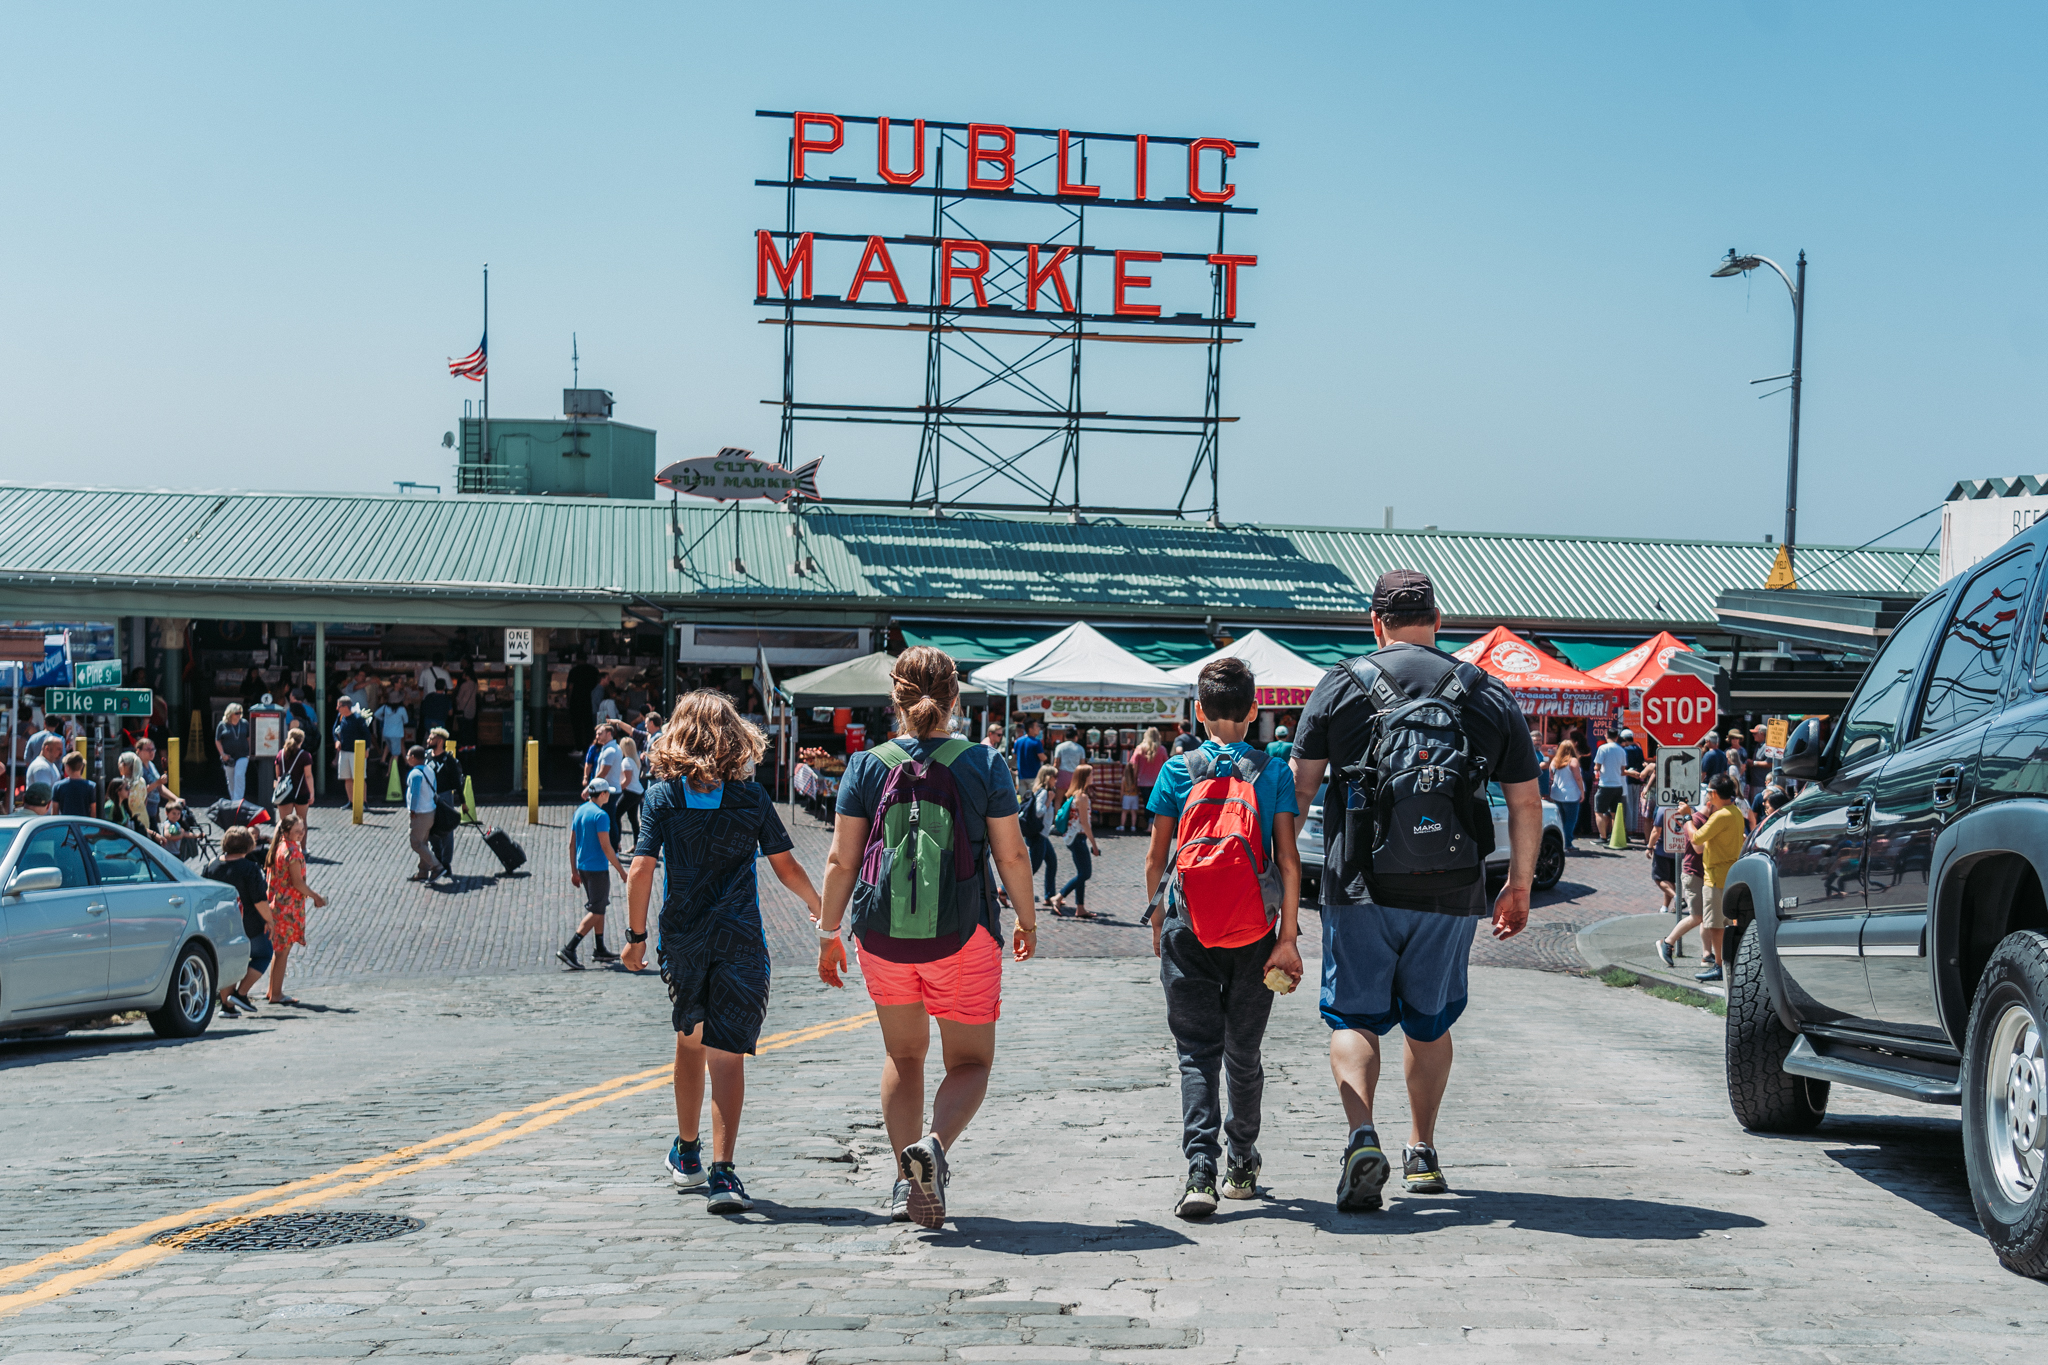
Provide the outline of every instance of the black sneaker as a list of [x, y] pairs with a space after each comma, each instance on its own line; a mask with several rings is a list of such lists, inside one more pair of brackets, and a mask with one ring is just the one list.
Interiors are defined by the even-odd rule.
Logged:
[[713, 1162], [708, 1183], [707, 1211], [716, 1214], [733, 1214], [751, 1211], [754, 1202], [748, 1197], [732, 1163]]
[[1336, 1198], [1337, 1209], [1349, 1211], [1377, 1210], [1383, 1206], [1382, 1190], [1390, 1172], [1390, 1165], [1379, 1144], [1375, 1130], [1369, 1124], [1354, 1131], [1343, 1158]]
[[1696, 973], [1694, 979], [1701, 982], [1718, 982], [1724, 979], [1723, 970], [1719, 964], [1715, 963], [1703, 971]]
[[1218, 1203], [1214, 1171], [1206, 1167], [1197, 1166], [1190, 1169], [1184, 1190], [1174, 1208], [1174, 1213], [1183, 1219], [1198, 1220], [1206, 1218], [1215, 1212]]
[[220, 1017], [233, 1019], [241, 1017], [241, 1013], [229, 999], [222, 999], [218, 1006], [217, 1012]]
[[556, 958], [568, 968], [574, 971], [580, 971], [586, 969], [578, 957], [574, 946], [565, 946], [557, 950]]
[[619, 962], [619, 956], [600, 946], [593, 948], [591, 955], [593, 961], [601, 964]]
[[1448, 1185], [1443, 1175], [1437, 1154], [1430, 1144], [1413, 1144], [1404, 1148], [1404, 1187], [1411, 1194], [1439, 1194], [1448, 1192]]
[[231, 1000], [242, 1013], [253, 1015], [257, 1013], [257, 1008], [252, 999], [244, 992], [240, 990], [231, 990], [229, 994]]
[[1227, 1162], [1221, 1189], [1222, 1197], [1238, 1200], [1252, 1199], [1257, 1194], [1257, 1183], [1261, 1170], [1261, 1160], [1255, 1149], [1245, 1161], [1231, 1160]]
[[947, 1160], [941, 1143], [935, 1132], [903, 1149], [899, 1156], [899, 1174], [908, 1184], [907, 1211], [911, 1220], [928, 1229], [939, 1229], [943, 1225], [946, 1209], [946, 1187], [950, 1178]]
[[1668, 968], [1675, 967], [1673, 945], [1667, 941], [1661, 939], [1657, 945], [1657, 953], [1662, 964]]

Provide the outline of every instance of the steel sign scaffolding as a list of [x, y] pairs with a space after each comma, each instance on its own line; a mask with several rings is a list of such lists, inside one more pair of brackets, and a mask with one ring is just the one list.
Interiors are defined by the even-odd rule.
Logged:
[[[760, 234], [764, 262], [772, 238], [788, 257], [774, 256], [781, 297], [769, 293], [765, 266], [755, 303], [781, 315], [762, 321], [783, 327], [781, 398], [762, 401], [780, 408], [778, 462], [795, 468], [797, 422], [828, 422], [916, 426], [920, 435], [912, 486], [906, 499], [826, 497], [833, 504], [946, 510], [1158, 515], [1220, 519], [1220, 428], [1237, 419], [1221, 411], [1222, 350], [1254, 325], [1236, 317], [1237, 270], [1256, 258], [1227, 255], [1227, 223], [1256, 209], [1229, 202], [1234, 186], [1203, 194], [1193, 182], [1205, 151], [1231, 156], [1256, 142], [767, 111], [757, 116], [790, 121], [785, 178], [755, 181], [784, 193], [783, 227]], [[797, 395], [795, 352], [799, 326], [925, 334], [922, 404], [808, 402]], [[1084, 352], [1093, 343], [1196, 347], [1206, 360], [1201, 414], [1130, 412], [1083, 405]], [[1082, 484], [1083, 435], [1108, 433], [1192, 442], [1194, 449], [1177, 505], [1169, 507], [1106, 506], [1085, 501]], [[888, 236], [800, 231], [799, 195], [814, 192], [923, 196], [931, 201], [930, 234]], [[1216, 220], [1215, 252], [1121, 250], [1089, 239], [1096, 213], [1212, 213]], [[1211, 303], [1206, 313], [1125, 306], [1124, 287], [1147, 288], [1150, 278], [1126, 271], [1159, 260], [1209, 263]], [[845, 176], [819, 177], [804, 167], [805, 153], [838, 149], [843, 125], [872, 125], [878, 137], [880, 184]], [[867, 243], [850, 297], [811, 293], [812, 242]], [[1031, 242], [979, 235], [966, 225], [993, 205], [1049, 207], [1057, 216], [1055, 230]], [[1087, 182], [1090, 143], [1126, 144], [1134, 157], [1136, 197], [1110, 198]], [[1145, 159], [1154, 147], [1184, 149], [1191, 165], [1189, 195], [1149, 197]], [[929, 252], [928, 295], [921, 303], [902, 290], [886, 252], [892, 246]], [[1093, 257], [1115, 265], [1114, 307], [1088, 306], [1085, 262]], [[994, 159], [979, 141], [994, 128], [1009, 140], [1002, 188], [975, 187], [978, 169]], [[827, 120], [835, 135], [829, 147], [805, 142], [805, 120]], [[1049, 140], [1035, 160], [1019, 145], [1028, 138]], [[890, 140], [911, 170], [890, 170]], [[1058, 311], [1036, 307], [1040, 295], [1057, 296]], [[959, 268], [957, 252], [978, 258], [978, 269]], [[1071, 296], [1060, 262], [1074, 261]], [[964, 280], [974, 286], [956, 303], [953, 287]], [[799, 252], [803, 255], [804, 288], [795, 287]], [[868, 269], [881, 243], [881, 271]], [[864, 287], [889, 297], [858, 298]]]

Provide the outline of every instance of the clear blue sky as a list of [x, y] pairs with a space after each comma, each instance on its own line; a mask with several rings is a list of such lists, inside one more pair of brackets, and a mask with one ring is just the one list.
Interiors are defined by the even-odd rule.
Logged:
[[[578, 332], [585, 383], [615, 390], [620, 419], [657, 427], [665, 460], [741, 445], [773, 454], [779, 342], [752, 305], [751, 230], [776, 223], [780, 200], [751, 181], [775, 173], [783, 133], [752, 110], [793, 107], [1259, 140], [1233, 172], [1259, 213], [1232, 243], [1259, 255], [1240, 306], [1259, 326], [1226, 367], [1225, 514], [1233, 519], [1378, 525], [1386, 504], [1410, 527], [1762, 538], [1781, 522], [1785, 397], [1759, 400], [1747, 381], [1786, 368], [1791, 315], [1776, 279], [1709, 280], [1726, 248], [1811, 259], [1802, 540], [1858, 542], [1936, 503], [1955, 478], [2048, 470], [2039, 411], [2048, 336], [2040, 63], [2048, 13], [2029, 5], [1751, 4], [820, 6], [15, 6], [4, 111], [0, 366], [9, 400], [4, 478], [117, 485], [388, 490], [397, 478], [453, 483], [438, 441], [476, 391], [444, 368], [476, 342], [479, 264], [492, 263], [493, 411], [503, 416], [554, 414]], [[906, 493], [914, 435], [811, 428], [828, 490]], [[916, 389], [919, 359], [894, 338], [862, 347], [806, 340], [805, 375], [838, 397]], [[1179, 449], [1144, 459], [1106, 447], [1088, 467], [1090, 501], [1171, 500], [1187, 470]], [[1091, 400], [1152, 386], [1198, 411], [1200, 376], [1123, 372], [1107, 361]], [[849, 196], [832, 223], [907, 227], [878, 196]], [[1170, 233], [1133, 214], [1131, 245]], [[860, 132], [846, 170], [870, 171]]]

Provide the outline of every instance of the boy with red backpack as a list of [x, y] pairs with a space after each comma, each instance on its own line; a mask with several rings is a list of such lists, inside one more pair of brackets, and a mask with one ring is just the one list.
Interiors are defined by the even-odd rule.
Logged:
[[[1292, 992], [1304, 972], [1296, 941], [1300, 866], [1294, 838], [1298, 800], [1289, 766], [1245, 742], [1257, 714], [1254, 676], [1242, 660], [1224, 657], [1205, 666], [1199, 675], [1197, 713], [1211, 737], [1193, 751], [1172, 756], [1161, 770], [1151, 794], [1152, 839], [1146, 862], [1146, 886], [1154, 907], [1154, 942], [1182, 1079], [1183, 1147], [1190, 1169], [1174, 1213], [1189, 1220], [1206, 1217], [1217, 1208], [1220, 1132], [1229, 1145], [1220, 1192], [1235, 1200], [1255, 1197], [1261, 1164], [1256, 1146], [1263, 1088], [1262, 1041], [1276, 991]], [[1227, 1073], [1230, 1118], [1224, 1122], [1218, 1080]]]

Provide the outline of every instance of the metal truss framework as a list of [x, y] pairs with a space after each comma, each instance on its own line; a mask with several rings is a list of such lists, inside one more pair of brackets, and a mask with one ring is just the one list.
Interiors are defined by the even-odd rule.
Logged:
[[[797, 422], [915, 425], [920, 433], [913, 483], [908, 499], [828, 498], [831, 503], [947, 510], [1186, 516], [1205, 512], [1212, 525], [1220, 520], [1220, 427], [1237, 419], [1221, 411], [1222, 354], [1254, 325], [1225, 316], [1226, 267], [1213, 264], [1210, 312], [1143, 317], [1087, 310], [1084, 266], [1076, 264], [1071, 312], [1028, 309], [1026, 271], [1019, 256], [1030, 243], [979, 234], [967, 225], [975, 210], [996, 206], [1014, 215], [1020, 203], [1053, 209], [1057, 230], [1035, 240], [1040, 250], [1069, 247], [1076, 258], [1113, 257], [1117, 248], [1089, 244], [1090, 218], [1111, 210], [1215, 214], [1217, 255], [1225, 255], [1228, 218], [1256, 209], [1177, 198], [1115, 199], [1056, 194], [1042, 187], [1056, 175], [1056, 149], [1029, 163], [1019, 145], [1013, 191], [989, 191], [947, 186], [948, 167], [965, 180], [969, 124], [924, 122], [933, 139], [930, 175], [914, 184], [860, 183], [846, 177], [793, 179], [795, 136], [792, 112], [757, 111], [758, 116], [793, 121], [785, 179], [755, 182], [785, 192], [783, 227], [772, 234], [790, 252], [799, 238], [798, 195], [807, 191], [921, 195], [931, 199], [931, 235], [883, 236], [888, 247], [926, 248], [930, 258], [927, 302], [851, 302], [833, 295], [762, 297], [756, 303], [781, 313], [762, 322], [784, 328], [778, 462], [795, 469]], [[924, 400], [919, 406], [806, 402], [796, 396], [795, 353], [799, 326], [926, 333]], [[1201, 416], [1117, 412], [1083, 406], [1084, 350], [1095, 343], [1200, 346], [1207, 362]], [[1118, 507], [1087, 504], [1082, 493], [1083, 434], [1161, 437], [1195, 446], [1179, 500], [1174, 507]], [[942, 304], [940, 242], [975, 239], [991, 249], [986, 306]], [[1085, 184], [1089, 142], [1136, 143], [1135, 135], [1073, 132], [1068, 138]], [[815, 242], [867, 242], [863, 234], [814, 232]], [[1208, 252], [1160, 252], [1161, 260], [1208, 262]], [[1186, 148], [1194, 138], [1148, 136], [1147, 143]], [[1017, 135], [1057, 138], [1057, 130], [1016, 128]], [[876, 117], [846, 115], [845, 124], [876, 125]], [[840, 314], [824, 319], [799, 312]]]

